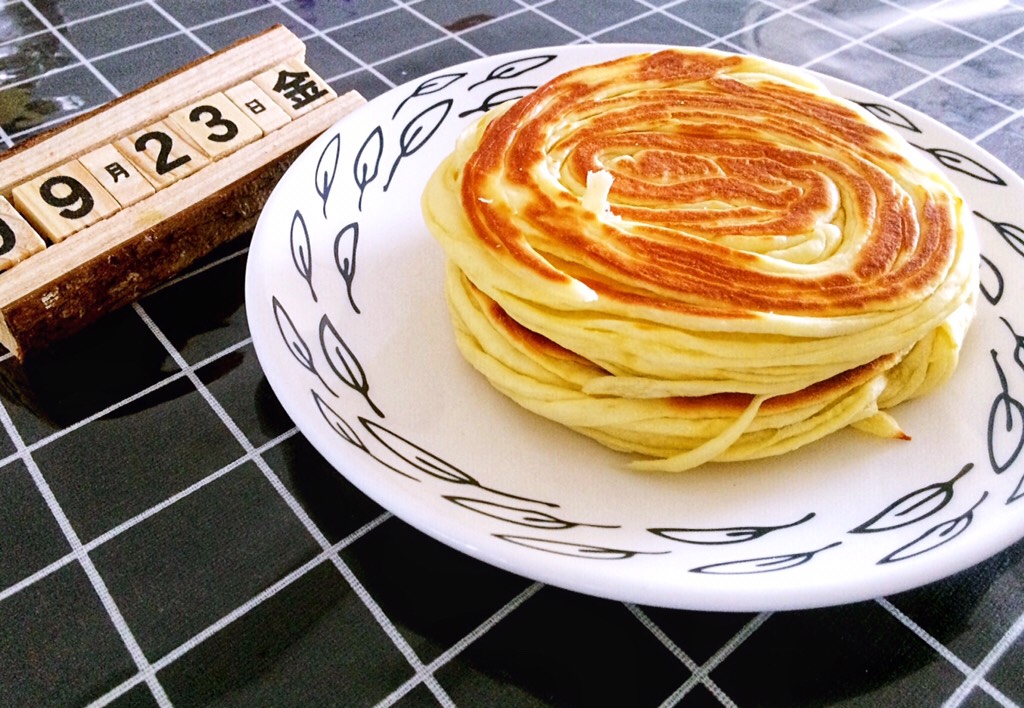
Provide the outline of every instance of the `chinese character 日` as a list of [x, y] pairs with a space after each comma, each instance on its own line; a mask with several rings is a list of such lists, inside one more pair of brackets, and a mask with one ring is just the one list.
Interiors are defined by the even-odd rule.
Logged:
[[245, 106], [252, 114], [256, 115], [265, 111], [266, 109], [262, 102], [257, 98], [255, 98], [244, 104]]
[[311, 80], [309, 72], [293, 72], [281, 69], [273, 90], [281, 94], [292, 103], [292, 107], [297, 110], [306, 106], [327, 94], [327, 91], [319, 87], [315, 81]]

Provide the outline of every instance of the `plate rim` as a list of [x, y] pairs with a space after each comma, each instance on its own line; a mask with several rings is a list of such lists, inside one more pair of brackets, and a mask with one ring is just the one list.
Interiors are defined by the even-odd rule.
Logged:
[[[667, 602], [663, 591], [635, 587], [625, 592], [591, 580], [589, 572], [585, 577], [566, 577], [551, 564], [522, 564], [520, 555], [511, 549], [505, 554], [483, 551], [474, 544], [440, 529], [421, 513], [414, 492], [394, 498], [383, 494], [382, 488], [372, 484], [357, 470], [340, 466], [328, 458], [328, 462], [362, 492], [406, 523], [442, 543], [496, 567], [547, 584], [608, 599], [655, 606], [716, 611], [747, 611], [803, 609], [849, 603], [883, 596], [920, 586], [965, 570], [1018, 541], [1024, 534], [1024, 524], [1019, 528], [1001, 527], [1002, 533], [990, 533], [984, 537], [988, 543], [948, 548], [944, 553], [947, 563], [896, 567], [884, 579], [834, 581], [817, 588], [814, 599], [788, 589], [773, 593], [767, 587], [753, 598], [746, 585], [732, 586], [711, 598], [687, 597], [683, 603]], [[339, 444], [324, 430], [300, 422], [309, 414], [280, 391], [288, 386], [274, 366], [266, 364], [274, 358], [269, 352], [271, 335], [254, 306], [257, 275], [251, 265], [265, 239], [260, 236], [266, 213], [294, 176], [301, 159], [286, 171], [272, 193], [259, 217], [247, 257], [245, 281], [246, 316], [257, 357], [271, 387], [298, 429], [320, 453]], [[441, 68], [410, 80], [376, 97], [331, 127], [302, 154], [312, 152], [323, 137], [338, 130], [360, 113], [430, 78], [452, 70], [498, 64], [525, 55], [552, 52], [584, 55], [597, 53], [604, 58], [673, 47], [669, 45], [617, 43], [594, 45], [572, 45], [532, 48], [487, 56]], [[921, 112], [869, 89], [810, 70], [796, 68], [819, 79], [833, 90], [845, 86], [907, 109], [913, 115], [927, 120], [932, 128], [946, 133], [954, 139], [989, 157], [1024, 187], [1024, 182], [1009, 168], [974, 142]], [[591, 62], [580, 61], [573, 66]]]

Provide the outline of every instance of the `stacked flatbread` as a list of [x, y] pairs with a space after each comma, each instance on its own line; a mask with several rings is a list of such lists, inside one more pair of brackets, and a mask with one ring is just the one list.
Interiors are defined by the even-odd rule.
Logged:
[[951, 376], [975, 308], [979, 255], [972, 224], [954, 187], [906, 143], [859, 107], [837, 98], [813, 78], [773, 62], [718, 52], [680, 49], [628, 57], [567, 72], [511, 105], [498, 106], [469, 128], [431, 178], [422, 197], [426, 222], [448, 257], [446, 291], [459, 350], [498, 389], [526, 408], [613, 447], [651, 457], [632, 463], [639, 469], [679, 471], [713, 460], [744, 460], [785, 453], [849, 425], [886, 437], [907, 437], [885, 409], [931, 390]]

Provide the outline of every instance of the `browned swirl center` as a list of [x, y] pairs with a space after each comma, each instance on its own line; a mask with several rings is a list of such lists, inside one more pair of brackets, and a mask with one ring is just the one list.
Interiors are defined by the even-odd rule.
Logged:
[[[922, 297], [942, 281], [952, 262], [957, 230], [953, 196], [915, 182], [916, 171], [892, 136], [864, 119], [864, 115], [845, 103], [787, 82], [744, 73], [742, 58], [705, 54], [695, 57], [666, 52], [617, 63], [613, 73], [598, 65], [566, 74], [518, 102], [488, 125], [478, 146], [463, 168], [461, 202], [475, 236], [536, 274], [552, 280], [578, 279], [604, 297], [685, 312], [745, 317], [760, 312], [823, 315], [847, 314]], [[603, 214], [584, 207], [589, 174], [603, 172], [613, 178]]]

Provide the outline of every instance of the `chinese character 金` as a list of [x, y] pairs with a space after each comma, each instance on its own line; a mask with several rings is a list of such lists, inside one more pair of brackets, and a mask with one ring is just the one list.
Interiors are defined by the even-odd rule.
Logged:
[[292, 72], [281, 69], [274, 87], [274, 91], [281, 94], [290, 101], [295, 111], [304, 107], [326, 95], [327, 91], [319, 87], [314, 80], [309, 79], [309, 72]]

